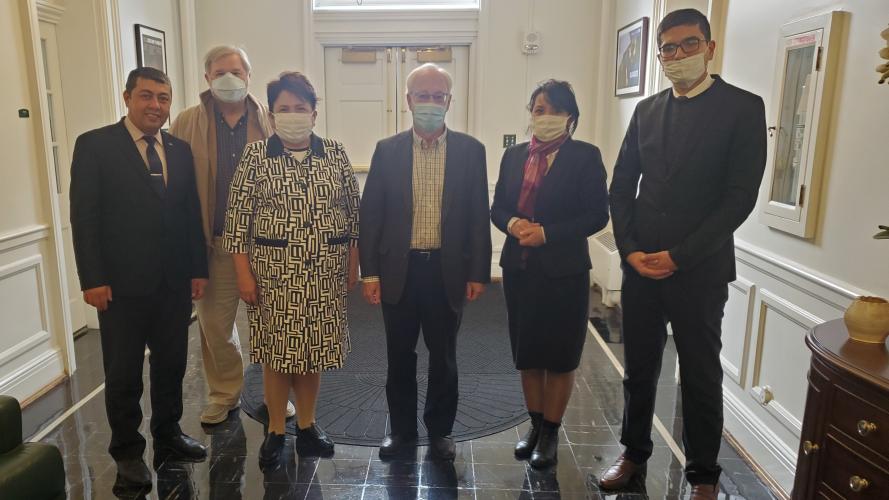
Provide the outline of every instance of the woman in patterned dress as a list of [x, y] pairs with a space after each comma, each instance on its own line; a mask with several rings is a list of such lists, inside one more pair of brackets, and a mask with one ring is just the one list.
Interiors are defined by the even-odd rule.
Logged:
[[315, 91], [308, 79], [298, 72], [285, 72], [268, 84], [268, 102], [275, 134], [265, 140], [248, 144], [232, 181], [224, 244], [233, 255], [241, 298], [248, 304], [250, 328], [251, 361], [263, 364], [265, 389], [269, 416], [268, 432], [260, 451], [260, 466], [277, 468], [284, 443], [286, 402], [291, 387], [295, 396], [298, 430], [295, 444], [300, 453], [330, 455], [333, 451], [333, 442], [315, 422], [315, 408], [322, 371], [341, 367], [350, 348], [346, 309], [346, 294], [357, 283], [359, 190], [351, 165], [340, 143], [311, 134], [317, 116]]

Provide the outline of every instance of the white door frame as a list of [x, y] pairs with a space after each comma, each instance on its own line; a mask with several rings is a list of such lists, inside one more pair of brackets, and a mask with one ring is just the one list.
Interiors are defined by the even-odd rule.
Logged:
[[[51, 2], [35, 0], [20, 0], [24, 17], [23, 31], [30, 40], [30, 47], [25, 40], [28, 59], [33, 63], [29, 70], [31, 78], [36, 84], [36, 112], [32, 117], [37, 122], [42, 133], [35, 137], [39, 147], [43, 152], [43, 203], [48, 205], [51, 221], [49, 229], [50, 237], [48, 243], [53, 255], [46, 255], [47, 261], [55, 275], [50, 282], [58, 283], [58, 287], [50, 286], [46, 291], [47, 295], [52, 294], [60, 305], [61, 310], [52, 315], [59, 317], [59, 322], [49, 322], [56, 327], [56, 331], [49, 332], [62, 348], [65, 368], [68, 377], [76, 370], [70, 311], [67, 294], [68, 287], [62, 231], [61, 214], [55, 182], [55, 170], [53, 166], [50, 128], [48, 119], [49, 109], [39, 27], [40, 13], [46, 15], [48, 20], [59, 18], [65, 7], [57, 1]], [[38, 10], [38, 2], [41, 6]]]
[[93, 308], [84, 303], [74, 262], [73, 241], [71, 230], [69, 207], [69, 197], [71, 153], [68, 132], [63, 88], [62, 84], [56, 16], [48, 16], [39, 11], [40, 38], [42, 43], [41, 53], [44, 58], [44, 67], [47, 72], [48, 101], [50, 113], [47, 117], [52, 134], [50, 140], [53, 153], [51, 157], [57, 189], [52, 195], [58, 196], [62, 237], [66, 267], [63, 271], [67, 277], [67, 286], [66, 293], [68, 297], [72, 334], [82, 328], [87, 326], [90, 316], [95, 316]]
[[121, 97], [123, 91], [125, 77], [121, 73], [123, 65], [120, 43], [121, 37], [119, 7], [118, 0], [92, 0], [94, 13], [99, 61], [99, 75], [100, 87], [97, 91], [105, 117], [105, 123], [114, 123], [127, 113]]

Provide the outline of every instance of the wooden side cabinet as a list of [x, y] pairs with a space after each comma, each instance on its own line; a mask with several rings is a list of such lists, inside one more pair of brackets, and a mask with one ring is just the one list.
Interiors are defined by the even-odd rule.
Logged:
[[889, 499], [889, 348], [885, 345], [865, 344], [849, 340], [843, 319], [838, 319], [817, 326], [809, 332], [806, 342], [812, 353], [807, 399], [792, 498], [796, 500], [809, 499]]

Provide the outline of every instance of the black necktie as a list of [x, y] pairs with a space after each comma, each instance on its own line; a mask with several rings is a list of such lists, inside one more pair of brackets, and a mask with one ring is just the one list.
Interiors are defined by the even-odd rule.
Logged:
[[163, 166], [160, 158], [154, 146], [156, 139], [154, 136], [143, 136], [143, 138], [146, 142], [147, 146], [146, 153], [149, 169], [151, 184], [159, 196], [163, 196], [165, 191], [165, 183], [163, 173]]

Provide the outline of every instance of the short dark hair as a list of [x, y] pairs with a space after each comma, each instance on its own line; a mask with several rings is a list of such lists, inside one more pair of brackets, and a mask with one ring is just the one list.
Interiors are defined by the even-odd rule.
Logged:
[[285, 71], [280, 74], [277, 80], [270, 81], [267, 86], [267, 93], [268, 105], [270, 110], [274, 107], [274, 103], [283, 91], [287, 91], [299, 97], [309, 103], [313, 110], [316, 108], [317, 96], [314, 88], [305, 75], [299, 72], [293, 71]]
[[575, 94], [570, 82], [550, 79], [539, 84], [536, 89], [532, 92], [528, 105], [528, 110], [532, 112], [537, 95], [544, 94], [555, 111], [568, 113], [573, 120], [571, 127], [571, 133], [575, 132], [579, 119], [580, 113]]
[[691, 8], [686, 8], [673, 11], [667, 14], [661, 21], [658, 27], [657, 34], [657, 40], [659, 45], [661, 41], [661, 36], [664, 32], [677, 26], [694, 25], [698, 26], [707, 41], [711, 41], [711, 31], [710, 24], [706, 16], [698, 10]]
[[168, 85], [172, 88], [171, 82], [168, 76], [163, 72], [155, 68], [146, 66], [137, 68], [131, 71], [128, 75], [124, 90], [129, 94], [136, 87], [138, 78], [148, 79], [159, 83]]

